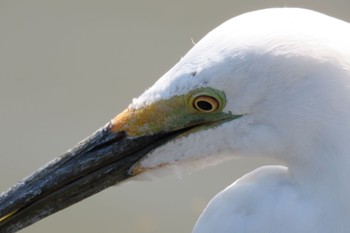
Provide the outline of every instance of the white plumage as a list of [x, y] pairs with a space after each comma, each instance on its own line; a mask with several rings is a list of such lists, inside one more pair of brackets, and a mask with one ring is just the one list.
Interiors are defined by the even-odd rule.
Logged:
[[171, 167], [178, 171], [182, 168], [189, 169], [211, 165], [233, 158], [260, 157], [276, 159], [282, 166], [265, 166], [247, 174], [217, 195], [209, 204], [194, 227], [194, 233], [350, 233], [350, 155], [350, 27], [347, 23], [310, 10], [282, 8], [257, 11], [233, 18], [212, 31], [197, 44], [166, 74], [113, 120], [74, 148], [0, 195], [0, 232], [14, 232], [106, 188], [131, 177], [140, 176]]
[[170, 142], [157, 149], [140, 163], [145, 169], [174, 166], [181, 168], [186, 164], [195, 164], [209, 160], [214, 163], [229, 158], [254, 156], [273, 158], [286, 166], [269, 166], [260, 168], [246, 175], [218, 194], [209, 204], [195, 226], [193, 233], [342, 233], [350, 232], [350, 155], [350, 27], [348, 23], [309, 10], [284, 8], [263, 10], [245, 14], [231, 19], [212, 31], [197, 44], [167, 73], [153, 86], [140, 97], [133, 101], [133, 107], [138, 108], [161, 99], [168, 99], [173, 96], [180, 95], [202, 86], [209, 87], [224, 91], [227, 99], [227, 104], [224, 111], [244, 116], [214, 128], [197, 132]]

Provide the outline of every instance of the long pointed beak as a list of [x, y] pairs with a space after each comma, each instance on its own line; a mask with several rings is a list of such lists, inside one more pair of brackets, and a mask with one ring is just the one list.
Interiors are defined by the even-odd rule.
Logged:
[[177, 135], [180, 131], [169, 133], [160, 133], [149, 136], [129, 137], [124, 130], [116, 131], [114, 123], [109, 123], [91, 136], [83, 141], [60, 157], [52, 161], [45, 166], [10, 189], [0, 195], [0, 233], [6, 233], [15, 232], [38, 221], [43, 218], [67, 207], [128, 178], [134, 175], [129, 172], [129, 169], [141, 158], [150, 151]]
[[179, 135], [184, 135], [217, 124], [240, 117], [221, 111], [225, 104], [224, 93], [206, 88], [204, 93], [214, 95], [219, 107], [209, 113], [196, 110], [189, 102], [191, 96], [201, 94], [204, 89], [199, 89], [186, 95], [175, 96], [171, 98], [152, 103], [136, 109], [130, 107], [116, 117], [109, 123], [60, 157], [52, 161], [7, 191], [0, 195], [0, 233], [8, 233], [15, 232], [38, 221], [43, 218], [84, 199], [113, 185], [121, 182], [144, 171], [139, 165], [138, 161], [154, 149]]

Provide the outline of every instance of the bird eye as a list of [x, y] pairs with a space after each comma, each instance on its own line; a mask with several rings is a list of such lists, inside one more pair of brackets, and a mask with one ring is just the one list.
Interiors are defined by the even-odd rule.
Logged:
[[208, 96], [204, 95], [202, 96], [197, 96], [193, 101], [193, 107], [197, 110], [201, 112], [209, 113], [218, 110], [219, 106], [219, 101], [213, 97], [212, 96]]

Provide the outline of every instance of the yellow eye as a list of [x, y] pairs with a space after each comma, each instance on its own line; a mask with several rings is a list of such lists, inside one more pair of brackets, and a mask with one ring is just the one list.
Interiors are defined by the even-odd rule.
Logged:
[[211, 96], [202, 95], [194, 98], [193, 102], [193, 106], [197, 111], [208, 113], [213, 112], [219, 109], [219, 101], [213, 97]]

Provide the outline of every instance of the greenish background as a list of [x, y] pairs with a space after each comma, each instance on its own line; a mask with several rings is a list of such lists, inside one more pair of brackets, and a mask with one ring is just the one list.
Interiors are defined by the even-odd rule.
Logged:
[[[39, 1], [0, 0], [0, 182], [0, 190], [4, 190], [67, 149], [101, 126], [128, 105], [132, 98], [139, 95], [183, 56], [193, 45], [191, 40], [196, 42], [209, 31], [227, 19], [245, 12], [263, 8], [293, 6], [314, 9], [350, 21], [350, 1], [342, 0], [316, 1], [268, 0], [226, 1], [222, 0], [210, 1], [157, 1], [153, 0], [143, 1], [87, 1], [81, 0]], [[130, 233], [171, 233], [190, 232], [197, 218], [207, 203], [214, 195], [246, 172], [269, 162], [251, 159], [235, 161], [187, 175], [180, 179], [173, 175], [146, 182], [129, 182], [102, 192], [46, 219], [20, 232], [33, 233], [49, 232], [54, 233], [68, 232], [103, 233], [121, 232]]]

